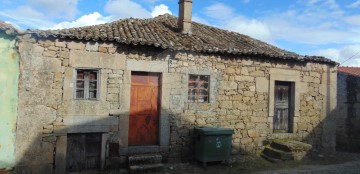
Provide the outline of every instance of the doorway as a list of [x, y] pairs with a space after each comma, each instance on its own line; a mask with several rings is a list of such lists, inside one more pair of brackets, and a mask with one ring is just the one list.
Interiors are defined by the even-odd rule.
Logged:
[[140, 72], [131, 72], [131, 89], [130, 108], [129, 127], [128, 146], [135, 146], [158, 145], [159, 141], [159, 117], [160, 95], [160, 89], [161, 75], [160, 73]]

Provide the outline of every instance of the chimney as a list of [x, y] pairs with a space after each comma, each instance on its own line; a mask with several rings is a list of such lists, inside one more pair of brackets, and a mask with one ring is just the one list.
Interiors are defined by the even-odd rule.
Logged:
[[178, 25], [180, 30], [183, 34], [187, 34], [191, 35], [192, 21], [192, 0], [179, 0], [179, 12]]

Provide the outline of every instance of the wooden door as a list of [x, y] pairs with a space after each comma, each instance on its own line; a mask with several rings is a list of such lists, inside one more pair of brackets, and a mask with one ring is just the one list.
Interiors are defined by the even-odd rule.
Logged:
[[67, 137], [67, 157], [66, 155], [67, 171], [70, 172], [79, 172], [83, 170], [92, 169], [99, 169], [100, 167], [100, 163], [101, 141], [101, 134], [97, 133], [93, 133], [95, 134], [69, 134]]
[[158, 144], [158, 131], [159, 125], [158, 121], [159, 113], [159, 102], [160, 74], [155, 73], [139, 72], [132, 72], [131, 81], [131, 100], [129, 124], [129, 135], [128, 142], [129, 146], [135, 146], [154, 145]]
[[275, 107], [274, 112], [275, 110], [274, 121], [274, 132], [289, 132], [289, 123], [290, 117], [289, 119], [290, 113], [289, 115], [290, 107], [289, 109], [290, 101], [290, 85], [291, 84], [287, 83], [276, 82], [275, 85]]

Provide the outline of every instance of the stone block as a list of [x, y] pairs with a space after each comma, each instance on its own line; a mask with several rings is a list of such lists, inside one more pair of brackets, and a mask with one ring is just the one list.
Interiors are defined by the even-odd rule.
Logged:
[[216, 64], [216, 69], [220, 69], [221, 70], [225, 69], [225, 65], [223, 64]]
[[56, 58], [49, 58], [37, 57], [33, 57], [31, 61], [31, 69], [34, 70], [40, 71], [55, 72], [61, 72], [61, 60]]
[[63, 125], [68, 126], [77, 125], [81, 125], [86, 126], [86, 125], [90, 126], [110, 125], [118, 125], [119, 121], [118, 117], [110, 116], [66, 116], [63, 121]]
[[251, 60], [242, 60], [241, 63], [243, 65], [248, 66], [253, 64], [253, 61]]
[[33, 47], [33, 51], [32, 56], [38, 57], [43, 55], [44, 49], [44, 47], [38, 45], [34, 45]]
[[115, 102], [119, 101], [119, 95], [117, 94], [108, 94], [107, 97], [107, 101]]
[[230, 90], [236, 90], [238, 86], [239, 85], [235, 82], [231, 81], [221, 81], [219, 84], [219, 89]]
[[248, 130], [248, 135], [250, 138], [254, 138], [258, 136], [257, 131], [255, 130]]
[[111, 55], [103, 53], [95, 52], [88, 52], [84, 51], [72, 50], [71, 52], [70, 50], [69, 66], [76, 67], [83, 67], [96, 68], [117, 69], [125, 69], [126, 64], [125, 59], [126, 61], [125, 55], [121, 54], [115, 54]]
[[60, 41], [56, 40], [55, 42], [55, 46], [65, 48], [66, 46], [66, 42], [64, 41]]
[[89, 116], [109, 116], [110, 104], [109, 102], [93, 100], [71, 100], [63, 103], [60, 107], [58, 111], [59, 115], [70, 115]]
[[243, 94], [245, 97], [254, 97], [255, 96], [255, 92], [249, 91], [244, 91]]
[[93, 52], [97, 52], [99, 50], [99, 46], [98, 42], [87, 42], [86, 45], [85, 49], [88, 51]]
[[106, 47], [99, 46], [98, 49], [99, 52], [102, 53], [107, 53], [108, 52], [108, 48]]
[[254, 116], [250, 118], [251, 122], [258, 123], [266, 123], [267, 121], [267, 117], [255, 116]]
[[227, 68], [227, 74], [234, 74], [236, 72], [235, 68], [230, 67], [232, 68]]
[[67, 59], [69, 58], [69, 51], [60, 51], [59, 53], [59, 57]]
[[241, 138], [240, 140], [240, 144], [245, 145], [250, 143], [254, 141], [253, 140], [252, 138]]
[[251, 73], [250, 71], [250, 76], [258, 77], [262, 77], [265, 76], [265, 72], [263, 71], [252, 71]]
[[233, 107], [232, 101], [223, 101], [219, 102], [219, 107], [222, 108], [228, 109], [232, 109]]
[[112, 54], [115, 53], [116, 53], [117, 49], [116, 47], [109, 47], [108, 49], [108, 53]]
[[127, 70], [135, 71], [139, 71], [156, 72], [167, 72], [168, 70], [168, 62], [162, 61], [154, 61], [138, 60], [140, 61], [134, 60], [127, 60]]
[[57, 107], [61, 102], [62, 94], [61, 89], [53, 89], [47, 90], [36, 88], [27, 88], [27, 91], [19, 91], [19, 95], [23, 98], [21, 102], [26, 103], [24, 104], [39, 105], [44, 105], [53, 107]]
[[235, 80], [238, 81], [253, 82], [254, 81], [254, 77], [248, 76], [235, 76]]
[[75, 41], [69, 41], [67, 44], [67, 48], [71, 49], [72, 50], [84, 50], [85, 48], [85, 44], [81, 42]]
[[243, 97], [243, 95], [233, 95], [231, 98], [232, 100], [237, 101], [242, 101]]
[[256, 84], [256, 92], [269, 92], [269, 80], [267, 78], [263, 77], [257, 77], [255, 78]]
[[244, 103], [245, 102], [240, 101], [233, 101], [233, 107], [240, 110], [246, 110], [250, 107], [248, 106]]
[[49, 46], [47, 49], [51, 51], [55, 51], [55, 52], [59, 50], [59, 48], [55, 46]]
[[241, 70], [241, 75], [249, 76], [247, 75], [249, 75], [248, 68], [246, 67], [242, 67]]
[[120, 89], [118, 88], [108, 88], [108, 93], [111, 94], [116, 94], [120, 92]]

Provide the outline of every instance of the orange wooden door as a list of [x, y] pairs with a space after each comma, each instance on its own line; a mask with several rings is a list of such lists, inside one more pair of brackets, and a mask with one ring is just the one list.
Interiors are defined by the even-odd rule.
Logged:
[[160, 74], [143, 72], [132, 72], [131, 81], [131, 100], [129, 124], [129, 135], [128, 142], [129, 146], [155, 145], [158, 144], [158, 132], [159, 124], [158, 126], [159, 108], [159, 90]]

